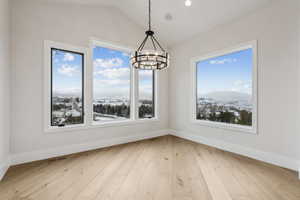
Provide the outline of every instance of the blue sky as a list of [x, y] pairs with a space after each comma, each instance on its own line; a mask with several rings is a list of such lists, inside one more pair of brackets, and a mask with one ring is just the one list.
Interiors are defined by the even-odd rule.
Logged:
[[123, 52], [106, 48], [96, 46], [93, 50], [93, 56], [94, 78], [94, 98], [97, 99], [106, 97], [111, 98], [129, 98], [130, 92], [130, 58], [128, 54]]
[[66, 51], [60, 50], [52, 50], [52, 59], [53, 65], [52, 69], [53, 83], [53, 91], [54, 95], [67, 96], [72, 96], [81, 97], [82, 89], [82, 61], [83, 57], [81, 54], [71, 53]]
[[[107, 48], [99, 47], [94, 47], [93, 52], [94, 85], [94, 96], [96, 99], [103, 98], [125, 98], [129, 99], [130, 91], [130, 55], [127, 53]], [[82, 55], [61, 50], [53, 50], [53, 66], [52, 70], [53, 76], [53, 93], [61, 96], [81, 96], [82, 90]], [[139, 72], [140, 84], [139, 92], [142, 98], [151, 98], [152, 88], [152, 72], [144, 70]]]
[[[130, 54], [120, 51], [96, 46], [93, 50], [93, 55], [94, 77], [94, 98], [97, 99], [106, 97], [113, 98], [125, 98], [129, 99], [130, 93]], [[143, 81], [140, 81], [140, 88], [141, 96], [145, 97], [149, 97], [151, 91], [148, 86], [151, 81], [151, 73], [148, 71], [140, 71], [140, 77]]]
[[226, 91], [232, 91], [250, 94], [251, 96], [252, 80], [252, 48], [216, 57], [201, 61], [197, 63], [197, 85], [198, 91], [196, 92], [200, 95], [206, 94], [211, 92]]
[[149, 70], [139, 70], [139, 99], [143, 99], [143, 100], [147, 99], [148, 100], [152, 100], [153, 82], [153, 71]]

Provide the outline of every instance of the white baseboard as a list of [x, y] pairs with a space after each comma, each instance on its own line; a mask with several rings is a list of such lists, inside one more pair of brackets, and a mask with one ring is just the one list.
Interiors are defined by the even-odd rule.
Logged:
[[[297, 171], [300, 173], [300, 163], [299, 161], [291, 158], [276, 154], [262, 151], [250, 148], [235, 144], [227, 143], [219, 140], [209, 139], [188, 131], [179, 131], [173, 130], [171, 131], [172, 135], [176, 136], [193, 141], [199, 143], [211, 146], [220, 149], [234, 153], [248, 157], [268, 163], [282, 167]], [[300, 178], [300, 174], [299, 175], [299, 180]]]
[[87, 143], [77, 144], [67, 146], [48, 149], [44, 150], [28, 152], [16, 154], [11, 155], [11, 165], [15, 165], [40, 160], [42, 160], [55, 157], [62, 156], [70, 154], [82, 152], [86, 151], [105, 147], [132, 142], [147, 139], [163, 136], [169, 134], [169, 130], [161, 130], [157, 131], [149, 132], [123, 137], [114, 138], [105, 140], [95, 141]]
[[10, 166], [10, 161], [11, 160], [7, 159], [1, 163], [0, 164], [0, 182], [2, 180], [7, 171]]
[[40, 160], [81, 152], [105, 147], [121, 144], [147, 139], [158, 137], [166, 135], [172, 135], [207, 145], [238, 154], [262, 161], [286, 168], [298, 171], [299, 173], [299, 180], [300, 178], [300, 162], [291, 158], [290, 158], [272, 153], [260, 151], [235, 144], [227, 143], [219, 140], [209, 139], [188, 131], [179, 131], [168, 129], [164, 129], [166, 130], [161, 130], [128, 136], [115, 138], [87, 143], [70, 145], [68, 146], [60, 147], [37, 151], [15, 154], [11, 155], [7, 162], [1, 165], [0, 166], [0, 180], [2, 179], [9, 166]]

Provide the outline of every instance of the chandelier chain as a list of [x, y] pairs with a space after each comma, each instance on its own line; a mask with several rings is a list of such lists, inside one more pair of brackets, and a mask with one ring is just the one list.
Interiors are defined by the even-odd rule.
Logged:
[[149, 16], [149, 23], [148, 21], [149, 25], [149, 30], [151, 30], [151, 0], [149, 0], [148, 11], [149, 11], [148, 16], [149, 14], [148, 18]]
[[[148, 70], [161, 70], [167, 68], [169, 65], [169, 55], [163, 48], [158, 41], [154, 35], [154, 32], [152, 31], [151, 22], [152, 9], [151, 8], [151, 0], [148, 0], [148, 30], [145, 32], [146, 36], [138, 48], [134, 53], [131, 58], [131, 62], [133, 67], [137, 69]], [[149, 48], [151, 47], [151, 43], [152, 45], [152, 49], [150, 49], [144, 50], [145, 45]], [[149, 44], [150, 41], [150, 46], [145, 43]]]

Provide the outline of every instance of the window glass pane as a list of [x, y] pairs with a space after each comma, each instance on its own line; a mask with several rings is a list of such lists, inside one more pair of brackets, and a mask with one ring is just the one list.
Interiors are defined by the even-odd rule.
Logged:
[[84, 55], [80, 53], [73, 52], [51, 48], [51, 53], [51, 126], [62, 126], [80, 124], [84, 123], [83, 110], [83, 81]]
[[197, 119], [215, 122], [220, 122], [230, 124], [234, 124], [248, 126], [252, 126], [252, 111], [253, 107], [252, 94], [252, 85], [253, 55], [252, 48], [204, 60], [197, 63]]
[[122, 120], [129, 119], [130, 117], [130, 68], [130, 59], [129, 54], [121, 51], [100, 47], [93, 47], [93, 56], [94, 78], [94, 86], [93, 91], [94, 95], [93, 106], [93, 120], [99, 122]]
[[139, 118], [151, 118], [155, 117], [154, 100], [154, 72], [150, 70], [138, 70], [139, 78]]

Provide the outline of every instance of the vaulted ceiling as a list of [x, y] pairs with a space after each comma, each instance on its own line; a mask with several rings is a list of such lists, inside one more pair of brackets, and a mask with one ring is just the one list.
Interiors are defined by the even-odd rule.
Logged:
[[[153, 27], [163, 44], [170, 46], [177, 44], [194, 36], [202, 32], [204, 32], [218, 25], [224, 24], [246, 15], [250, 14], [256, 10], [265, 6], [269, 3], [276, 0], [192, 0], [192, 6], [187, 8], [184, 4], [184, 0], [152, 0], [152, 15]], [[148, 0], [51, 0], [54, 1], [87, 4], [98, 5], [113, 6], [117, 8], [135, 22], [139, 25], [146, 29], [147, 27], [147, 10]]]

